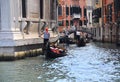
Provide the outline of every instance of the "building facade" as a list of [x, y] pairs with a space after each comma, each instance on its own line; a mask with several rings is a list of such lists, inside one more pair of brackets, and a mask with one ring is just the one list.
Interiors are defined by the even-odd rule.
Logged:
[[[120, 5], [119, 7], [120, 1], [118, 0], [95, 0], [94, 3], [94, 4], [98, 4], [96, 5], [94, 6], [93, 15], [93, 27], [92, 31], [94, 35], [94, 38], [97, 40], [105, 42], [109, 42], [114, 43], [112, 42], [120, 43], [120, 33], [119, 35], [120, 30], [119, 25], [120, 21], [119, 23], [120, 17]], [[101, 4], [100, 6], [98, 5], [100, 3]], [[99, 26], [100, 28], [100, 29], [98, 28]], [[101, 11], [101, 15], [100, 13]]]
[[93, 28], [91, 28], [91, 30], [94, 35], [94, 39], [97, 40], [102, 40], [102, 1], [100, 0], [94, 0], [93, 5], [94, 5], [93, 8], [92, 16], [93, 20]]
[[78, 28], [82, 27], [86, 27], [87, 23], [86, 7], [86, 0], [59, 0], [58, 11], [58, 19], [59, 31], [65, 30], [63, 29], [67, 27], [70, 28], [72, 27], [70, 26], [74, 26], [73, 25], [77, 27]]
[[104, 34], [103, 32], [104, 37], [104, 41], [111, 42], [116, 42], [116, 28], [115, 17], [114, 4], [114, 0], [103, 0], [103, 5], [104, 15], [103, 13], [104, 17], [103, 16], [104, 24]]
[[[34, 0], [36, 1], [30, 0], [0, 0], [0, 56], [12, 56], [14, 57], [20, 55], [17, 53], [23, 51], [23, 52], [38, 49], [40, 48], [37, 46], [36, 45], [41, 43], [42, 41], [43, 40], [39, 38], [40, 32], [45, 24], [48, 25], [49, 28], [54, 28], [57, 21], [57, 0]], [[31, 49], [30, 47], [31, 45]]]
[[[117, 25], [118, 27], [117, 22], [117, 18], [119, 17], [116, 17], [116, 13], [120, 13], [114, 10], [117, 8], [115, 8], [117, 4], [119, 4], [119, 1], [117, 1], [118, 3], [115, 4], [115, 1], [117, 0], [95, 0], [94, 3], [98, 5], [94, 5], [96, 6], [94, 6], [93, 14], [93, 18], [94, 26], [93, 24], [94, 29], [93, 34], [94, 32], [95, 39], [101, 41], [106, 42], [110, 42], [112, 43], [117, 41], [117, 34], [119, 38], [119, 35], [116, 33], [120, 33], [116, 31], [120, 31], [119, 30], [119, 29], [117, 30]], [[100, 4], [99, 6], [98, 4]], [[119, 7], [118, 5], [117, 7]], [[118, 14], [117, 16], [119, 16]]]
[[116, 44], [119, 45], [120, 45], [120, 0], [114, 0], [114, 5], [115, 17], [115, 21], [117, 25], [116, 32]]
[[86, 0], [86, 4], [87, 14], [87, 26], [88, 28], [92, 28], [93, 27], [92, 23], [93, 25], [92, 17], [93, 5], [93, 0]]

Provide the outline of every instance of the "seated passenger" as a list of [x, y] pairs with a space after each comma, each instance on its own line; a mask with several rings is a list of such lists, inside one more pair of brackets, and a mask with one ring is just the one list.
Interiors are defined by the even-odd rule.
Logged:
[[55, 53], [60, 54], [60, 52], [58, 48], [50, 47], [51, 51], [53, 51]]

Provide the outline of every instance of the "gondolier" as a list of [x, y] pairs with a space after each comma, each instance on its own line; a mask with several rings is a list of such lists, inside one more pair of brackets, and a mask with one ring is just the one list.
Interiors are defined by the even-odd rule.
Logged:
[[43, 35], [44, 39], [44, 45], [45, 47], [48, 42], [49, 42], [50, 34], [48, 31], [48, 27], [46, 27], [44, 33], [43, 32], [44, 36]]
[[40, 38], [43, 38], [43, 42], [42, 49], [43, 55], [46, 55], [47, 54], [46, 51], [49, 45], [46, 44], [49, 44], [50, 33], [48, 31], [48, 27], [46, 27], [45, 30], [41, 35], [42, 35], [44, 36]]

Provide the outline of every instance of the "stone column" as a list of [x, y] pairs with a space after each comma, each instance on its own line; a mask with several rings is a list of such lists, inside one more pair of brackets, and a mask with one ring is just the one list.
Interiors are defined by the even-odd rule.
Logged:
[[[12, 0], [0, 0], [1, 6], [1, 24], [0, 37], [0, 55], [3, 55], [5, 53], [3, 52], [8, 52], [9, 54], [9, 51], [13, 51], [13, 49], [9, 50], [7, 47], [8, 50], [5, 50], [4, 47], [6, 47], [14, 45], [14, 43], [12, 39], [13, 39], [13, 35], [11, 29], [11, 22], [10, 9], [10, 1]], [[13, 54], [12, 52], [11, 54]]]
[[1, 38], [0, 39], [17, 39], [19, 36], [19, 39], [22, 39], [22, 36], [20, 32], [19, 23], [19, 5], [18, 0], [0, 0], [1, 4], [1, 29], [0, 36]]
[[10, 1], [8, 0], [0, 0], [1, 6], [1, 31], [10, 31], [10, 8], [9, 10], [10, 6]]
[[19, 4], [15, 2], [19, 1], [17, 0], [0, 0], [1, 6], [1, 23], [0, 38], [0, 55], [3, 54], [1, 55], [5, 54], [5, 55], [9, 54], [14, 55], [14, 51], [15, 41], [16, 40], [19, 38], [20, 39], [22, 39], [22, 35], [19, 29], [15, 29], [18, 28], [19, 28], [19, 27], [17, 23], [18, 22], [17, 18], [18, 20], [17, 16], [18, 17], [17, 13], [19, 9], [18, 10], [16, 6]]

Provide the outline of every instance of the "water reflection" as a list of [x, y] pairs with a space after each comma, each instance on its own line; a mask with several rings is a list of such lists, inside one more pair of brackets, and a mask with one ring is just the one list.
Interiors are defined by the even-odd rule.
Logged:
[[67, 56], [55, 59], [47, 60], [42, 56], [31, 58], [29, 58], [22, 60], [11, 62], [1, 62], [0, 65], [0, 82], [120, 82], [120, 53], [119, 48], [118, 48], [112, 44], [113, 45], [109, 44], [93, 43], [89, 43], [91, 44], [87, 44], [87, 46], [83, 47], [76, 47], [76, 45], [71, 45], [68, 49], [68, 54]]

